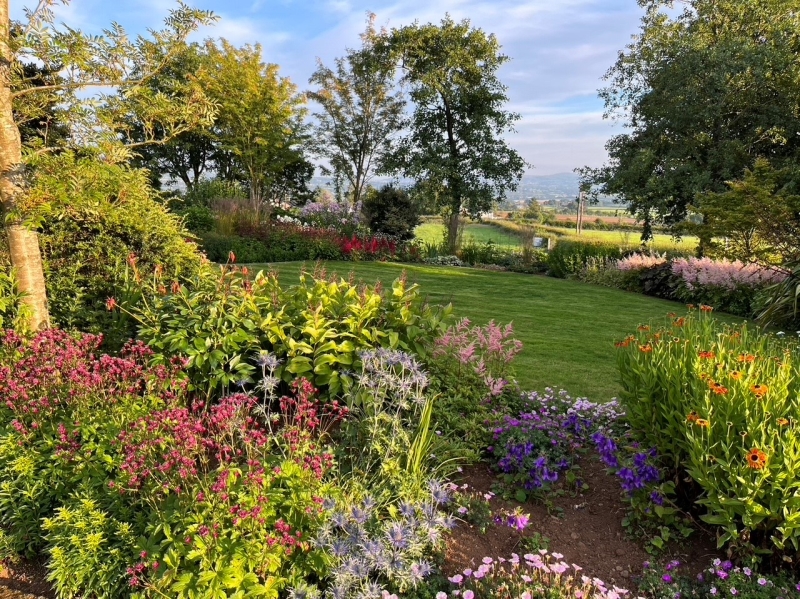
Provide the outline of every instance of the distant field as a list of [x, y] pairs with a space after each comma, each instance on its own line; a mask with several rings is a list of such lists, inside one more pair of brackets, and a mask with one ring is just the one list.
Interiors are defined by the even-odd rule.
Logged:
[[[491, 241], [500, 246], [517, 248], [521, 245], [519, 237], [514, 231], [520, 226], [510, 221], [494, 221], [489, 224], [466, 224], [463, 242], [483, 243]], [[641, 244], [640, 233], [633, 231], [584, 230], [580, 236], [576, 236], [574, 228], [551, 226], [536, 226], [544, 234], [561, 238], [578, 239], [614, 243], [627, 247], [635, 247]], [[689, 236], [676, 240], [667, 234], [657, 234], [647, 245], [648, 249], [659, 252], [670, 251], [693, 251], [699, 242], [698, 238]], [[426, 223], [418, 226], [415, 232], [417, 238], [427, 243], [439, 243], [443, 240], [444, 226], [437, 223]]]
[[[517, 235], [488, 224], [479, 224], [475, 223], [466, 225], [463, 239], [464, 244], [470, 241], [480, 244], [488, 242], [492, 242], [499, 246], [516, 247], [520, 247], [520, 241]], [[416, 237], [426, 243], [441, 243], [444, 237], [444, 225], [436, 223], [425, 223], [417, 227], [415, 231]]]
[[[543, 227], [550, 232], [576, 239], [593, 240], [615, 243], [626, 246], [640, 245], [640, 234], [636, 232], [622, 231], [584, 230], [580, 236], [575, 235], [575, 230], [556, 227]], [[695, 250], [699, 242], [698, 237], [687, 236], [677, 240], [668, 235], [662, 234], [656, 234], [653, 239], [647, 244], [650, 249], [658, 251], [676, 250], [689, 251]]]
[[[584, 215], [584, 222], [594, 222], [599, 220], [606, 224], [616, 224], [635, 225], [637, 221], [633, 218], [623, 214], [618, 215], [620, 216], [606, 215]], [[575, 215], [568, 215], [560, 214], [555, 216], [558, 222], [564, 222], [575, 223], [577, 218]]]

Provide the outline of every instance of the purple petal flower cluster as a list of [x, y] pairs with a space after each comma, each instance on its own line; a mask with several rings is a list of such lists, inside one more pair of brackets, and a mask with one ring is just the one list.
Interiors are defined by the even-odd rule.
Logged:
[[[591, 436], [601, 459], [608, 467], [615, 471], [623, 489], [629, 496], [633, 496], [637, 491], [643, 490], [658, 484], [661, 480], [661, 475], [657, 467], [651, 463], [658, 457], [655, 448], [645, 452], [634, 450], [632, 457], [626, 449], [621, 449], [613, 439], [600, 431]], [[650, 496], [651, 501], [658, 505], [663, 505], [663, 498], [658, 491], [651, 491]]]
[[[558, 481], [561, 474], [572, 467], [576, 450], [587, 445], [595, 431], [609, 429], [622, 415], [615, 401], [604, 405], [595, 404], [584, 399], [573, 400], [566, 391], [557, 392], [549, 388], [542, 394], [534, 392], [522, 396], [524, 410], [515, 416], [506, 416], [501, 424], [494, 429], [492, 452], [496, 460], [496, 467], [504, 476], [504, 480], [529, 492], [534, 492]], [[610, 438], [603, 436], [609, 444], [609, 455], [613, 455], [616, 447]]]

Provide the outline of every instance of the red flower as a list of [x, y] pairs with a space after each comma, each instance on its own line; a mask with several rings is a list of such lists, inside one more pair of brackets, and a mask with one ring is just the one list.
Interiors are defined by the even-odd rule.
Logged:
[[108, 311], [112, 311], [118, 307], [118, 304], [115, 298], [111, 297], [108, 297], [106, 301], [106, 307]]

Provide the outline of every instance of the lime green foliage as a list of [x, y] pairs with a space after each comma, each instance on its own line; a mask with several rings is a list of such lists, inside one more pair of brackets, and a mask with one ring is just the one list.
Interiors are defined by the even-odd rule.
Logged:
[[129, 307], [140, 325], [139, 337], [158, 352], [159, 359], [166, 362], [176, 355], [188, 358], [187, 370], [194, 389], [215, 396], [238, 385], [252, 383], [253, 363], [259, 350], [273, 351], [283, 362], [275, 374], [287, 383], [300, 376], [306, 377], [316, 386], [332, 396], [339, 394], [351, 378], [343, 373], [358, 368], [358, 352], [375, 347], [402, 349], [424, 357], [450, 310], [435, 310], [424, 304], [417, 285], [408, 286], [403, 278], [396, 280], [388, 292], [377, 286], [361, 287], [345, 280], [301, 273], [299, 285], [282, 287], [275, 276], [260, 273], [250, 282], [248, 271], [225, 267], [221, 274], [208, 271], [169, 294], [157, 280], [148, 292], [148, 300]]
[[40, 157], [28, 197], [34, 220], [40, 222], [40, 236], [50, 311], [55, 325], [103, 334], [111, 344], [118, 346], [133, 334], [130, 325], [107, 311], [105, 304], [107, 297], [116, 296], [122, 291], [129, 256], [135, 255], [141, 277], [150, 277], [158, 266], [169, 280], [190, 275], [200, 266], [200, 256], [177, 217], [169, 212], [149, 185], [146, 171], [130, 169], [123, 165], [106, 163], [68, 153]]
[[[411, 282], [420, 285], [419, 294], [433, 304], [446, 304], [452, 302], [455, 314], [469, 318], [475, 324], [485, 324], [494, 318], [513, 323], [516, 337], [523, 343], [524, 349], [516, 358], [515, 369], [519, 384], [526, 389], [542, 389], [547, 386], [560, 387], [572, 390], [575, 396], [587, 396], [598, 401], [609, 399], [619, 392], [618, 376], [612, 360], [613, 343], [639, 324], [679, 308], [678, 304], [614, 290], [551, 278], [463, 268], [400, 265], [388, 263], [331, 263], [325, 264], [328, 270], [345, 276], [352, 272], [356, 278], [367, 282], [392, 281], [405, 270]], [[303, 267], [303, 263], [283, 263], [273, 266], [282, 281], [291, 283]], [[251, 266], [255, 271], [268, 265]]]
[[128, 523], [119, 521], [98, 506], [98, 502], [92, 499], [79, 499], [57, 509], [54, 516], [45, 520], [43, 526], [46, 533], [50, 556], [48, 580], [52, 582], [59, 597], [80, 597], [86, 589], [94, 589], [109, 597], [123, 596], [129, 592], [128, 581], [124, 575], [126, 569], [134, 557], [137, 541], [136, 529]]
[[674, 319], [663, 328], [643, 331], [620, 342], [619, 367], [624, 387], [622, 398], [632, 430], [639, 433], [645, 447], [654, 446], [683, 487], [686, 472], [697, 486], [683, 490], [697, 493], [696, 501], [707, 510], [703, 520], [720, 528], [719, 545], [731, 544], [740, 550], [795, 551], [800, 547], [800, 504], [796, 497], [800, 483], [797, 476], [800, 465], [800, 437], [796, 429], [800, 415], [796, 402], [800, 387], [797, 359], [798, 342], [762, 334], [746, 325], [724, 326], [702, 313]]

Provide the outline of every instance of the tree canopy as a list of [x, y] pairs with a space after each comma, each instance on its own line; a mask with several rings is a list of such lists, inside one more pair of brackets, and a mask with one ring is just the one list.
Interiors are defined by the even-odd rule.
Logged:
[[492, 207], [492, 203], [503, 198], [506, 191], [515, 188], [525, 168], [525, 162], [501, 137], [512, 130], [519, 115], [504, 109], [508, 99], [505, 88], [498, 76], [498, 70], [509, 59], [502, 54], [496, 37], [471, 26], [468, 20], [457, 22], [446, 16], [439, 25], [417, 23], [390, 31], [376, 49], [396, 58], [402, 73], [402, 80], [408, 87], [414, 110], [406, 129], [396, 142], [383, 167], [383, 171], [427, 181], [430, 187], [443, 190], [444, 205], [449, 217], [448, 243], [453, 250], [457, 241], [458, 220], [463, 212], [476, 216]]
[[323, 172], [333, 175], [338, 188], [346, 185], [354, 205], [360, 201], [377, 166], [385, 162], [391, 138], [402, 126], [404, 102], [401, 92], [394, 88], [395, 64], [374, 48], [377, 32], [374, 26], [375, 15], [370, 15], [367, 28], [361, 36], [362, 48], [348, 50], [345, 57], [336, 59], [334, 69], [327, 67], [320, 61], [309, 82], [318, 86], [307, 95], [321, 107], [321, 111], [314, 114], [316, 121], [314, 142], [317, 152], [329, 162], [330, 168], [324, 167]]
[[607, 145], [610, 159], [606, 167], [588, 172], [587, 180], [596, 185], [601, 193], [618, 196], [646, 225], [646, 235], [652, 223], [663, 223], [678, 228], [699, 193], [726, 193], [726, 182], [740, 179], [760, 156], [780, 168], [797, 161], [800, 150], [800, 97], [795, 90], [800, 70], [796, 57], [800, 48], [800, 3], [796, 0], [689, 0], [679, 13], [664, 11], [674, 3], [654, 0], [639, 0], [646, 11], [640, 32], [605, 76], [609, 84], [601, 92], [608, 116], [622, 121], [629, 131], [612, 138]]

